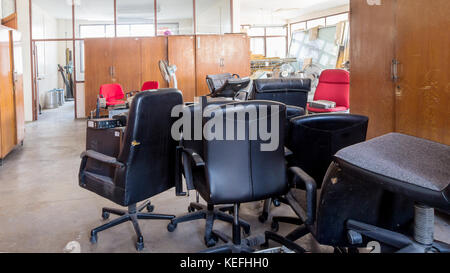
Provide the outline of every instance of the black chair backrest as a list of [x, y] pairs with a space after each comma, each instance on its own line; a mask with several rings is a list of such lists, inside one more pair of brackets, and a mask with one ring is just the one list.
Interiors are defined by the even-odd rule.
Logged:
[[134, 200], [140, 201], [174, 187], [175, 183], [175, 162], [177, 142], [172, 138], [171, 131], [175, 118], [170, 117], [173, 107], [184, 104], [181, 92], [175, 89], [159, 89], [159, 90], [140, 92], [134, 99], [129, 114], [127, 128], [125, 134], [123, 147], [119, 156], [118, 160], [127, 166], [122, 169], [117, 169], [115, 177], [115, 185], [123, 188], [127, 195], [126, 200], [132, 204]]
[[[220, 136], [225, 140], [213, 139], [210, 130], [206, 129], [203, 154], [206, 165], [206, 169], [203, 175], [209, 185], [210, 190], [209, 201], [215, 204], [241, 203], [262, 200], [269, 197], [285, 194], [287, 190], [286, 168], [284, 154], [284, 127], [286, 116], [286, 106], [277, 102], [261, 101], [251, 101], [224, 105], [213, 107], [205, 111], [213, 112], [212, 118], [205, 118], [204, 123], [211, 122], [213, 118], [221, 119], [224, 124], [232, 124], [224, 127]], [[261, 144], [267, 144], [271, 141], [261, 139], [258, 129], [262, 125], [268, 127], [268, 131], [279, 140], [270, 151], [263, 151]], [[273, 120], [278, 122], [278, 128], [271, 126]], [[254, 131], [249, 128], [256, 128], [256, 136], [249, 133]], [[277, 109], [276, 115], [270, 109]], [[231, 141], [226, 135], [233, 136]], [[245, 131], [237, 129], [245, 127]], [[211, 131], [217, 132], [218, 127]], [[267, 109], [266, 116], [263, 109]]]
[[365, 141], [368, 124], [368, 118], [364, 116], [345, 114], [326, 114], [322, 115], [314, 115], [295, 118], [291, 120], [290, 136], [286, 146], [294, 153], [289, 160], [289, 165], [299, 167], [315, 179], [316, 183], [320, 187], [326, 172], [333, 159], [332, 157], [340, 150], [346, 147]]
[[280, 102], [289, 105], [297, 106], [306, 109], [306, 106], [308, 98], [308, 94], [311, 90], [311, 79], [288, 78], [286, 79], [259, 79], [254, 81], [254, 86], [253, 91], [250, 97], [254, 100], [268, 100]]
[[208, 75], [206, 77], [207, 84], [210, 90], [211, 95], [212, 94], [217, 90], [221, 88], [225, 85], [226, 81], [233, 78], [233, 75], [230, 73], [222, 73], [224, 74]]

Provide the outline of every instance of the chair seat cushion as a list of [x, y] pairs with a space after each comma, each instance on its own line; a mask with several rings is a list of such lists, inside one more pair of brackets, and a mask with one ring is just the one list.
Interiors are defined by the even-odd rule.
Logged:
[[396, 133], [392, 133], [387, 135], [362, 143], [346, 148], [338, 152], [335, 156], [338, 162], [348, 163], [356, 172], [363, 173], [368, 177], [367, 182], [374, 182], [389, 190], [401, 193], [412, 198], [412, 200], [426, 204], [430, 201], [434, 204], [438, 204], [450, 209], [450, 146], [445, 145], [418, 138]]
[[343, 106], [339, 106], [334, 108], [324, 109], [315, 108], [311, 107], [308, 104], [308, 108], [307, 108], [309, 112], [318, 113], [327, 113], [340, 112], [344, 112], [349, 110], [349, 108]]

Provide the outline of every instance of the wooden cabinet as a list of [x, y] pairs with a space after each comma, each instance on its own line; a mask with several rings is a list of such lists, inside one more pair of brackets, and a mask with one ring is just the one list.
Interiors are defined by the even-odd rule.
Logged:
[[210, 93], [206, 84], [206, 75], [229, 72], [245, 76], [250, 76], [250, 50], [248, 36], [241, 34], [222, 35], [180, 36], [137, 38], [115, 38], [85, 39], [84, 45], [85, 49], [85, 111], [87, 117], [95, 109], [97, 98], [101, 84], [116, 83], [121, 84], [125, 92], [139, 90], [144, 81], [158, 81], [162, 88], [169, 87], [160, 74], [158, 62], [165, 59], [172, 65], [177, 65], [177, 72], [178, 88], [183, 94], [185, 101], [193, 101], [194, 97]]
[[247, 36], [242, 34], [228, 34], [226, 35], [198, 35], [196, 41], [196, 74], [197, 90], [196, 95], [199, 96], [205, 95], [210, 93], [206, 83], [206, 76], [210, 74], [230, 73], [234, 74], [238, 74], [242, 77], [250, 76], [250, 51], [249, 40]]
[[450, 107], [449, 54], [448, 47], [450, 39], [446, 32], [450, 23], [450, 18], [447, 13], [450, 8], [450, 0], [410, 0], [382, 1], [380, 5], [370, 5], [365, 1], [351, 0], [350, 5], [351, 41], [351, 96], [351, 113], [368, 115], [370, 119], [368, 137], [371, 138], [391, 132], [398, 132], [439, 142], [450, 145]]
[[20, 53], [14, 54], [14, 50], [20, 50], [20, 36], [16, 32], [14, 36], [11, 29], [0, 26], [0, 159], [4, 159], [24, 138], [24, 124], [22, 74], [20, 67], [18, 67], [20, 60]]

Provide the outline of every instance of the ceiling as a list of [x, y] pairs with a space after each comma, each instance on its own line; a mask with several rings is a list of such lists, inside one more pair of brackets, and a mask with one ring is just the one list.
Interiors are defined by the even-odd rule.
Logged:
[[[275, 21], [286, 20], [309, 13], [343, 5], [349, 4], [349, 0], [278, 0], [274, 1], [252, 0], [240, 0], [240, 5], [241, 9], [240, 13], [241, 21], [262, 20], [269, 24]], [[113, 19], [113, 0], [75, 0], [76, 6], [76, 18], [82, 20], [96, 19], [100, 21]], [[153, 0], [117, 0], [118, 16], [125, 18], [153, 18], [153, 11], [154, 9]], [[181, 18], [192, 18], [192, 1], [186, 0], [159, 0], [158, 5], [158, 18], [162, 19]], [[71, 6], [72, 0], [32, 0], [34, 5], [39, 6], [50, 15], [59, 19], [71, 19], [72, 11]], [[204, 6], [211, 0], [196, 0]], [[199, 13], [204, 7], [198, 7]]]

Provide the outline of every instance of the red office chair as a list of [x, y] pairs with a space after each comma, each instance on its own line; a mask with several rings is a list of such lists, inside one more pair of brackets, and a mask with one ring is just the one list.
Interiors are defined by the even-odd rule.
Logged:
[[329, 70], [324, 70], [321, 75], [319, 81], [314, 97], [314, 101], [323, 100], [332, 101], [336, 103], [336, 107], [328, 109], [321, 109], [310, 107], [308, 104], [308, 111], [314, 113], [322, 113], [343, 112], [348, 111], [350, 107], [349, 93], [350, 83], [350, 75], [347, 71], [339, 69], [331, 69]]
[[121, 85], [119, 84], [105, 84], [100, 87], [100, 97], [104, 98], [106, 101], [106, 106], [113, 106], [122, 104], [127, 103], [124, 101], [125, 95], [125, 94]]
[[141, 89], [141, 91], [151, 90], [158, 89], [159, 89], [159, 82], [155, 81], [148, 81], [144, 83]]

